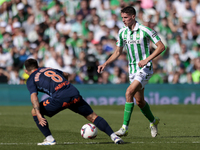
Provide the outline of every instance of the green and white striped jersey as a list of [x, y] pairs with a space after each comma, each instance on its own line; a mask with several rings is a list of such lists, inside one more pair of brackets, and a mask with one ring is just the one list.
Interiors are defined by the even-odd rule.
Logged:
[[[159, 40], [160, 42], [160, 38], [155, 31], [147, 27], [136, 22], [136, 24], [133, 31], [130, 30], [129, 27], [124, 26], [124, 27], [120, 29], [118, 35], [118, 39], [116, 45], [120, 47], [125, 47], [127, 51], [129, 62], [129, 72], [130, 74], [135, 73], [139, 70], [141, 69], [138, 65], [139, 61], [142, 60], [146, 59], [150, 54], [149, 43], [150, 45], [150, 39], [155, 45]], [[148, 66], [151, 70], [152, 68], [152, 62], [150, 62], [145, 66]]]

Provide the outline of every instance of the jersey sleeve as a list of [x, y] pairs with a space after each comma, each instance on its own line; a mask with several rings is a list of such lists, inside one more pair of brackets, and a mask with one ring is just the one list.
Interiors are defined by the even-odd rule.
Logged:
[[158, 36], [156, 31], [146, 27], [145, 30], [146, 33], [148, 38], [155, 44], [159, 41], [160, 41], [160, 37]]
[[124, 47], [124, 45], [125, 45], [123, 41], [122, 34], [123, 32], [120, 30], [119, 29], [117, 41], [116, 44], [116, 46], [120, 47]]
[[33, 79], [34, 78], [31, 78], [27, 80], [27, 87], [30, 93], [30, 95], [33, 93], [37, 93], [38, 95], [38, 91]]

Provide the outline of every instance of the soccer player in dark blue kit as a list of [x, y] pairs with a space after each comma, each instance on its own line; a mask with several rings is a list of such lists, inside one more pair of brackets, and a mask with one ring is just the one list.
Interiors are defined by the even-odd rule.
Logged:
[[[46, 138], [43, 143], [38, 143], [38, 145], [54, 145], [57, 143], [53, 137], [49, 128], [47, 120], [44, 117], [44, 115], [51, 117], [63, 110], [67, 108], [83, 116], [88, 120], [96, 125], [99, 129], [107, 134], [116, 144], [120, 144], [124, 143], [122, 139], [115, 134], [107, 122], [101, 117], [96, 114], [92, 109], [83, 99], [79, 92], [72, 84], [68, 82], [68, 73], [62, 72], [62, 71], [50, 68], [44, 68], [46, 67], [39, 68], [36, 59], [27, 59], [25, 62], [25, 71], [29, 76], [27, 83], [27, 87], [30, 93], [31, 101], [33, 106], [32, 113], [33, 118], [37, 126]], [[38, 96], [38, 92], [42, 92], [47, 94], [50, 96], [43, 101], [39, 103]]]

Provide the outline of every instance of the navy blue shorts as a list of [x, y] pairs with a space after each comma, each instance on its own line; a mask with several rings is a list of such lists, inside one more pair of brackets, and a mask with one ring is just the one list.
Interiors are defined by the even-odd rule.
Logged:
[[83, 96], [78, 95], [77, 96], [71, 97], [66, 97], [62, 99], [58, 99], [52, 98], [50, 97], [45, 99], [44, 101], [40, 102], [40, 113], [43, 115], [47, 115], [45, 116], [51, 117], [58, 113], [59, 112], [63, 110], [68, 108], [69, 109], [74, 112], [79, 114], [83, 116], [87, 116], [91, 114], [93, 111], [91, 107], [89, 105], [82, 97]]

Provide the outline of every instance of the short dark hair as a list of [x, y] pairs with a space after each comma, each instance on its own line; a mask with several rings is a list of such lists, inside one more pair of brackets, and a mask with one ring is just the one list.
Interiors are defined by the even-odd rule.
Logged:
[[27, 59], [24, 64], [25, 64], [25, 67], [28, 72], [30, 72], [32, 70], [39, 68], [38, 65], [37, 60], [30, 58], [31, 59]]
[[121, 13], [126, 13], [130, 15], [136, 15], [136, 11], [134, 7], [130, 6], [128, 6], [124, 8], [121, 10]]

